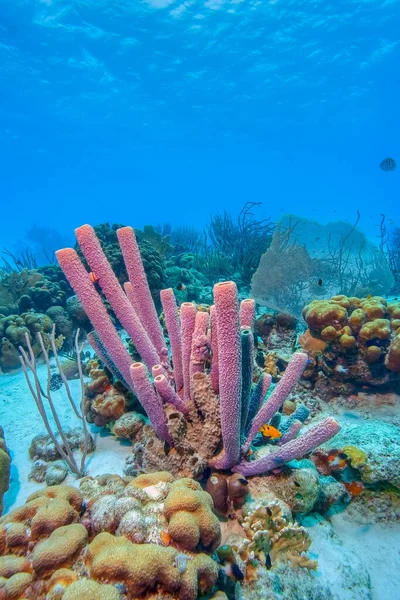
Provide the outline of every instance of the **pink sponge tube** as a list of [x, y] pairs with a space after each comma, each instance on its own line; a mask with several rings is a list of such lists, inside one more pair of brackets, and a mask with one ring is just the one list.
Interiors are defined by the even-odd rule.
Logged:
[[165, 375], [163, 374], [159, 374], [154, 377], [154, 385], [159, 394], [163, 401], [172, 404], [178, 410], [187, 416], [189, 412], [185, 403], [178, 395], [169, 383]]
[[197, 311], [195, 319], [195, 326], [192, 338], [190, 372], [191, 376], [196, 372], [204, 372], [204, 366], [209, 357], [210, 349], [208, 335], [209, 319], [209, 315], [207, 312]]
[[267, 424], [272, 417], [278, 411], [289, 394], [293, 389], [300, 377], [308, 360], [308, 356], [304, 353], [296, 352], [290, 361], [282, 378], [274, 389], [271, 395], [261, 407], [259, 411], [254, 418], [252, 423], [246, 440], [242, 448], [243, 454], [247, 451], [253, 439], [260, 429], [262, 425]]
[[211, 332], [211, 362], [210, 377], [212, 386], [215, 393], [218, 394], [219, 392], [219, 371], [218, 348], [218, 334], [217, 330], [216, 309], [214, 304], [210, 308]]
[[173, 366], [173, 372], [175, 383], [176, 391], [180, 392], [183, 387], [182, 351], [182, 346], [180, 322], [176, 300], [172, 288], [161, 290], [160, 297], [163, 308], [166, 326], [168, 333], [170, 342]]
[[157, 351], [162, 362], [167, 361], [167, 353], [160, 323], [148, 283], [136, 238], [134, 231], [131, 227], [124, 227], [117, 230], [117, 235], [123, 255], [130, 282], [132, 286], [132, 295], [135, 297], [134, 306], [138, 312], [138, 316], [142, 324], [147, 331], [150, 338]]
[[216, 309], [216, 316], [218, 336], [219, 384], [219, 391], [223, 445], [223, 452], [212, 460], [212, 465], [215, 468], [228, 469], [239, 462], [240, 451], [241, 399], [242, 377], [240, 328], [239, 323], [239, 310], [236, 284], [232, 281], [217, 283], [214, 287], [214, 302]]
[[140, 362], [136, 362], [131, 365], [130, 369], [131, 379], [133, 383], [134, 390], [139, 400], [144, 408], [155, 431], [160, 440], [172, 442], [166, 423], [166, 419], [163, 407], [163, 403], [153, 386], [151, 382], [145, 365]]
[[182, 348], [183, 385], [184, 391], [184, 399], [186, 402], [190, 400], [190, 362], [192, 342], [195, 325], [195, 321], [197, 309], [195, 304], [191, 302], [185, 302], [181, 304], [180, 311], [181, 330]]
[[240, 303], [240, 326], [248, 328], [253, 329], [255, 316], [255, 303], [254, 299], [249, 298], [244, 300]]
[[76, 236], [80, 247], [89, 265], [94, 272], [105, 295], [112, 306], [117, 317], [131, 338], [137, 350], [149, 369], [155, 364], [161, 362], [158, 354], [128, 299], [124, 293], [102, 249], [98, 239], [92, 227], [88, 225], [83, 225], [75, 230]]
[[292, 460], [302, 458], [314, 449], [327, 441], [337, 434], [340, 429], [339, 423], [334, 419], [329, 417], [311, 428], [299, 437], [290, 441], [274, 450], [269, 454], [259, 459], [252, 462], [242, 462], [231, 470], [246, 476], [257, 475], [273, 470]]
[[107, 352], [126, 382], [131, 382], [130, 369], [132, 360], [120, 338], [104, 306], [101, 298], [97, 292], [88, 274], [74, 249], [69, 248], [57, 250], [56, 256], [60, 266], [71, 286], [74, 290], [81, 302], [83, 307]]

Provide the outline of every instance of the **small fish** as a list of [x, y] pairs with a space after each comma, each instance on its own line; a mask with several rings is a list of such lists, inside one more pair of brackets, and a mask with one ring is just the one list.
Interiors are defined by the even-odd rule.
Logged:
[[272, 439], [277, 439], [283, 436], [282, 435], [275, 427], [274, 427], [270, 425], [266, 424], [260, 428], [260, 432], [261, 432], [263, 436]]
[[346, 488], [350, 495], [354, 497], [357, 496], [363, 491], [364, 487], [362, 483], [357, 481], [353, 481], [351, 482], [344, 482], [344, 484]]
[[270, 568], [271, 570], [272, 564], [271, 558], [269, 554], [266, 555], [265, 565], [268, 571]]
[[349, 371], [350, 370], [342, 365], [338, 364], [339, 365], [336, 365], [334, 369], [337, 373], [342, 374], [348, 374]]
[[318, 280], [318, 286], [320, 286], [321, 287], [323, 283], [323, 281], [320, 277]]
[[176, 287], [177, 290], [180, 291], [184, 291], [186, 288], [184, 284], [180, 282], [179, 282]]
[[171, 541], [171, 537], [169, 533], [165, 531], [161, 531], [160, 534], [160, 538], [164, 546], [168, 546], [169, 545]]
[[239, 567], [236, 563], [233, 563], [231, 566], [231, 573], [233, 577], [234, 578], [239, 581], [241, 581], [244, 579], [244, 575]]
[[109, 392], [112, 388], [113, 387], [111, 383], [109, 382], [107, 382], [104, 386], [104, 392]]
[[331, 454], [328, 456], [328, 460], [331, 466], [334, 467], [343, 468], [347, 466], [347, 461], [340, 457], [340, 455]]
[[367, 297], [367, 299], [371, 299], [372, 298], [372, 294], [368, 294]]
[[97, 283], [99, 281], [99, 277], [97, 276], [95, 272], [91, 271], [89, 274], [89, 277], [92, 283]]
[[320, 239], [320, 237], [318, 237], [314, 239], [316, 240], [314, 241], [319, 241]]
[[383, 171], [387, 172], [394, 171], [396, 168], [396, 163], [394, 159], [390, 157], [387, 157], [381, 162], [379, 166]]

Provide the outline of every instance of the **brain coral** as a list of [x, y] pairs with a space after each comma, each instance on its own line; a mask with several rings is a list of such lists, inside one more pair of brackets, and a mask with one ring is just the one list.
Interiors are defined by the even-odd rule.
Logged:
[[88, 547], [86, 558], [86, 564], [91, 578], [96, 580], [115, 583], [124, 582], [129, 592], [135, 596], [154, 590], [159, 584], [165, 592], [175, 593], [178, 598], [184, 600], [196, 600], [199, 591], [203, 594], [211, 590], [217, 578], [218, 572], [218, 566], [213, 560], [204, 554], [200, 554], [188, 561], [184, 571], [178, 568], [178, 551], [171, 547], [165, 547], [154, 544], [133, 544], [123, 537], [115, 537], [105, 532], [99, 534]]
[[172, 484], [164, 505], [164, 514], [168, 521], [168, 532], [175, 543], [187, 550], [195, 550], [200, 544], [205, 549], [212, 551], [219, 545], [221, 536], [219, 521], [213, 512], [213, 502], [211, 496], [202, 490], [201, 486], [193, 480], [188, 478], [178, 480]]

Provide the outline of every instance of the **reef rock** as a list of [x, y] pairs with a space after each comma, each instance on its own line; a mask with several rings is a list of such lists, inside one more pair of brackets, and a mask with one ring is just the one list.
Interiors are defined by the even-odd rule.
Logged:
[[347, 455], [350, 465], [359, 471], [364, 482], [372, 484], [387, 482], [400, 489], [400, 430], [397, 426], [377, 420], [371, 420], [358, 424], [344, 424], [341, 430], [335, 438], [323, 445], [322, 450], [330, 450], [334, 449]]

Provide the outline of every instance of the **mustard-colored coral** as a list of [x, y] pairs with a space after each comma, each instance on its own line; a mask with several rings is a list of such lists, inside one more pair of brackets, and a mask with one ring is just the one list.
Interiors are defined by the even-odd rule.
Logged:
[[43, 489], [30, 495], [24, 505], [15, 509], [0, 519], [0, 553], [27, 551], [28, 545], [48, 536], [59, 527], [78, 522], [80, 509], [82, 504], [82, 496], [76, 488], [66, 485], [59, 485]]
[[331, 326], [335, 327], [335, 328], [345, 320], [347, 315], [347, 311], [345, 307], [338, 303], [332, 302], [328, 300], [315, 300], [306, 306], [303, 311], [303, 316], [308, 325], [311, 330], [315, 329], [320, 331], [326, 327]]
[[203, 594], [211, 590], [217, 578], [218, 572], [218, 565], [209, 557], [203, 554], [198, 555], [188, 560], [185, 570], [179, 569], [179, 554], [176, 549], [152, 544], [134, 544], [122, 537], [115, 537], [107, 533], [102, 533], [96, 536], [88, 548], [86, 556], [86, 564], [91, 578], [99, 582], [116, 583], [124, 582], [129, 593], [135, 597], [152, 591], [160, 586], [163, 591], [173, 593], [181, 600], [195, 600], [199, 592]]
[[372, 297], [361, 302], [360, 306], [366, 314], [368, 319], [371, 320], [380, 319], [384, 317], [386, 312], [386, 302], [384, 298], [378, 297]]
[[367, 320], [368, 319], [366, 314], [362, 309], [358, 308], [358, 309], [353, 310], [349, 317], [348, 321], [350, 326], [354, 332], [358, 332], [361, 328], [362, 326]]
[[373, 364], [379, 361], [382, 355], [382, 349], [377, 346], [373, 345], [366, 348], [366, 359], [367, 363], [372, 364]]
[[350, 460], [350, 463], [353, 468], [358, 469], [365, 466], [368, 461], [368, 457], [364, 451], [354, 446], [350, 446], [343, 447], [343, 453], [347, 455]]
[[66, 591], [62, 597], [62, 600], [121, 600], [122, 596], [115, 586], [108, 584], [100, 584], [94, 581], [87, 579], [82, 579], [72, 584]]
[[33, 567], [37, 575], [46, 576], [53, 573], [58, 569], [72, 566], [79, 554], [86, 545], [88, 538], [88, 534], [86, 528], [80, 523], [59, 527], [50, 535], [48, 539], [42, 541], [37, 544], [31, 556]]
[[368, 322], [363, 325], [360, 330], [359, 335], [360, 340], [366, 342], [370, 341], [374, 339], [385, 340], [389, 339], [391, 335], [390, 321], [387, 319], [378, 318]]
[[221, 533], [219, 521], [213, 512], [213, 502], [211, 497], [208, 493], [203, 491], [200, 485], [192, 479], [180, 479], [172, 484], [164, 505], [164, 514], [168, 522], [168, 532], [175, 543], [185, 549], [194, 551], [200, 544], [204, 549], [212, 551], [220, 544]]
[[170, 473], [166, 471], [160, 471], [152, 473], [146, 474], [142, 474], [138, 476], [129, 484], [135, 487], [141, 489], [155, 485], [161, 482], [166, 483], [171, 483], [174, 481], [174, 477]]
[[116, 420], [124, 414], [126, 407], [125, 397], [113, 389], [111, 391], [107, 391], [102, 394], [97, 395], [92, 405], [92, 407], [95, 412], [103, 417], [109, 418]]
[[18, 599], [22, 597], [25, 591], [33, 581], [33, 575], [29, 573], [24, 572], [22, 573], [17, 573], [13, 575], [9, 579], [0, 577], [0, 598], [7, 600], [14, 600]]
[[343, 334], [341, 336], [339, 341], [343, 348], [348, 349], [354, 348], [356, 346], [357, 342], [355, 337], [351, 335]]
[[321, 339], [328, 342], [334, 340], [338, 334], [338, 332], [334, 327], [330, 325], [331, 326], [324, 327], [321, 332]]

